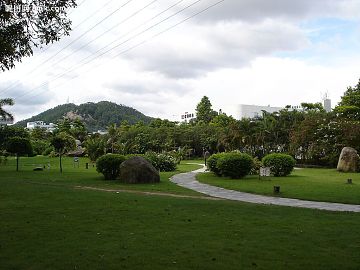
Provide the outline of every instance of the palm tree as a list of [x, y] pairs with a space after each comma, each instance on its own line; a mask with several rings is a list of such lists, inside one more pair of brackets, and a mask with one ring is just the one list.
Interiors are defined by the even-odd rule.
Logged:
[[13, 120], [14, 118], [12, 114], [8, 112], [3, 109], [3, 106], [10, 106], [14, 105], [14, 101], [10, 98], [5, 98], [7, 99], [0, 99], [0, 118], [3, 118], [5, 120]]

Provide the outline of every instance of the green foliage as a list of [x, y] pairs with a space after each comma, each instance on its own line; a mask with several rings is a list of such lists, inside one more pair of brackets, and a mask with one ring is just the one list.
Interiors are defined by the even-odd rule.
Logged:
[[259, 175], [259, 171], [261, 166], [262, 166], [262, 163], [256, 156], [253, 160], [253, 166], [249, 174], [252, 175]]
[[18, 156], [25, 155], [32, 155], [33, 151], [30, 141], [28, 138], [16, 137], [11, 137], [13, 138], [9, 138], [6, 145], [6, 151], [10, 153], [17, 154]]
[[175, 171], [177, 167], [177, 160], [172, 155], [165, 153], [160, 153], [160, 154], [153, 152], [147, 152], [144, 156], [144, 158], [148, 160], [156, 169], [162, 172], [166, 172]]
[[353, 87], [348, 87], [346, 91], [342, 97], [340, 102], [336, 108], [335, 107], [335, 112], [339, 114], [340, 117], [342, 117], [354, 120], [360, 120], [360, 78], [358, 84]]
[[0, 69], [4, 71], [15, 67], [15, 62], [20, 62], [22, 58], [33, 54], [33, 47], [37, 47], [42, 44], [48, 44], [59, 40], [63, 35], [68, 35], [71, 29], [71, 22], [67, 17], [70, 8], [77, 7], [74, 0], [51, 1], [41, 0], [25, 2], [30, 9], [26, 12], [10, 11], [6, 10], [2, 3], [19, 7], [24, 3], [21, 1], [2, 1], [0, 11], [1, 26], [0, 29]]
[[50, 143], [48, 141], [39, 139], [35, 139], [37, 140], [31, 140], [31, 144], [34, 152], [34, 155], [42, 155], [45, 151], [48, 147], [49, 148]]
[[292, 156], [285, 154], [275, 153], [265, 156], [262, 160], [262, 162], [265, 167], [270, 167], [271, 172], [275, 177], [285, 176], [289, 175], [292, 171], [296, 163], [296, 162]]
[[25, 127], [27, 122], [35, 121], [41, 119], [42, 121], [56, 123], [59, 119], [63, 119], [69, 112], [81, 119], [85, 124], [87, 129], [92, 132], [105, 129], [112, 124], [116, 124], [125, 123], [134, 124], [140, 121], [147, 123], [151, 122], [151, 118], [146, 116], [133, 108], [106, 101], [100, 101], [102, 102], [94, 103], [90, 102], [79, 105], [71, 104], [63, 104], [25, 120], [19, 122], [16, 124]]
[[208, 123], [218, 114], [212, 109], [212, 105], [208, 97], [204, 96], [198, 104], [196, 108], [196, 117], [198, 122], [201, 122]]
[[69, 151], [74, 150], [76, 146], [75, 139], [71, 136], [64, 132], [62, 132], [53, 137], [50, 142], [53, 147], [54, 147], [55, 151], [61, 155]]
[[88, 138], [85, 143], [86, 151], [91, 161], [95, 161], [101, 156], [105, 154], [105, 150], [106, 144], [104, 139], [100, 137], [91, 137], [93, 138]]
[[122, 162], [126, 160], [125, 156], [116, 154], [106, 154], [97, 159], [96, 164], [97, 170], [98, 172], [103, 174], [105, 178], [105, 180], [114, 180], [119, 176], [120, 172], [120, 166]]
[[252, 157], [247, 154], [237, 153], [224, 153], [217, 161], [217, 168], [221, 173], [221, 175], [230, 177], [231, 178], [236, 179], [241, 178], [249, 174], [253, 166], [253, 161]]
[[[12, 114], [7, 111], [3, 109], [3, 106], [13, 106], [14, 104], [14, 103], [13, 99], [9, 98], [5, 98], [7, 99], [0, 99], [0, 121], [1, 119], [6, 120], [12, 120], [14, 119]], [[1, 61], [0, 63], [0, 68], [1, 66]]]
[[209, 170], [219, 176], [221, 176], [221, 172], [219, 168], [218, 170], [217, 164], [218, 160], [223, 156], [226, 154], [224, 153], [217, 153], [219, 154], [214, 154], [210, 156], [207, 160], [207, 166]]
[[5, 150], [7, 141], [11, 138], [14, 137], [29, 138], [29, 134], [28, 131], [23, 128], [15, 126], [0, 126], [0, 150]]
[[49, 156], [53, 151], [55, 154], [55, 150], [53, 146], [50, 146], [46, 148], [42, 153], [42, 155], [47, 156]]

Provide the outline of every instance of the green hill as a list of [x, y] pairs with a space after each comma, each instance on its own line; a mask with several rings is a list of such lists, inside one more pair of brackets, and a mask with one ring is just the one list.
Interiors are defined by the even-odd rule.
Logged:
[[132, 124], [142, 121], [147, 124], [152, 119], [133, 108], [106, 101], [100, 101], [102, 102], [94, 103], [90, 102], [79, 105], [71, 104], [73, 103], [61, 105], [54, 108], [50, 109], [28, 119], [17, 122], [16, 124], [26, 127], [26, 122], [43, 121], [47, 123], [55, 123], [60, 119], [65, 117], [74, 120], [78, 118], [85, 122], [89, 131], [105, 130], [107, 126], [113, 123], [119, 124], [125, 120]]

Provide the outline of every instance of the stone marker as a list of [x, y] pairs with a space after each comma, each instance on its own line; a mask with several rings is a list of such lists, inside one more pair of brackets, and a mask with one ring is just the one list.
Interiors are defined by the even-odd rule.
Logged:
[[344, 147], [340, 155], [337, 167], [337, 170], [343, 172], [357, 172], [359, 169], [359, 156], [356, 150], [350, 147]]
[[120, 179], [122, 182], [134, 184], [139, 183], [156, 183], [160, 182], [160, 177], [159, 172], [155, 169], [153, 165], [145, 159], [141, 157], [133, 157], [123, 162], [120, 166]]

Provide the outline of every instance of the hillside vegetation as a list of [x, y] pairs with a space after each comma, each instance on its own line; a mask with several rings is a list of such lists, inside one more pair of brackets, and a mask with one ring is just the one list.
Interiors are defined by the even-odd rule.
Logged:
[[38, 121], [44, 121], [47, 123], [55, 123], [64, 117], [74, 120], [77, 118], [84, 121], [89, 131], [96, 131], [100, 129], [106, 129], [107, 126], [114, 123], [119, 124], [125, 120], [132, 124], [142, 121], [145, 123], [150, 123], [151, 118], [145, 115], [133, 108], [106, 101], [100, 101], [102, 102], [94, 103], [90, 102], [79, 105], [71, 104], [64, 104], [48, 110], [30, 118], [17, 122], [17, 124], [25, 127], [27, 122]]

